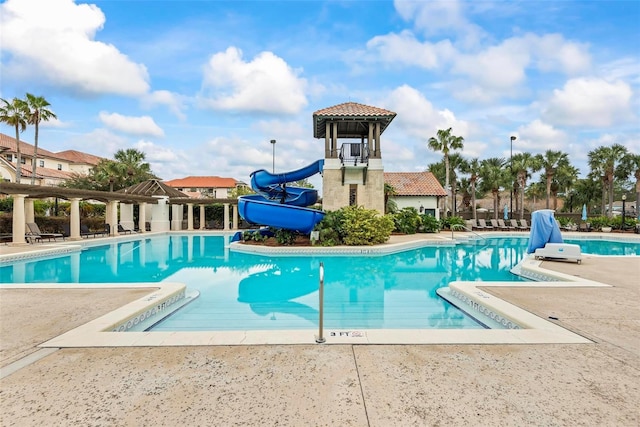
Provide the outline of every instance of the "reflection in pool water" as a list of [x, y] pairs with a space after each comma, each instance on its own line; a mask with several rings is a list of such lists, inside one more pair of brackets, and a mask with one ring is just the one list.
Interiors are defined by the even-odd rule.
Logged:
[[191, 234], [154, 236], [126, 242], [116, 242], [53, 258], [19, 262], [0, 268], [1, 283], [40, 283], [44, 282], [113, 283], [173, 281], [185, 283], [189, 288], [200, 291], [201, 296], [158, 325], [152, 330], [198, 330], [307, 329], [317, 327], [318, 267], [321, 260], [325, 266], [325, 327], [330, 328], [478, 328], [483, 327], [436, 295], [436, 290], [454, 280], [488, 280], [521, 281], [508, 271], [525, 256], [527, 238], [486, 239], [454, 246], [431, 246], [386, 256], [318, 256], [274, 257], [231, 252], [225, 243], [229, 238], [220, 236], [200, 236]]

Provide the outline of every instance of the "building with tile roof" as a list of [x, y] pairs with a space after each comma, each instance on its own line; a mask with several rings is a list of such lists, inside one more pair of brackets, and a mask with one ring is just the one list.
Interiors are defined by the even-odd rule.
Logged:
[[357, 205], [384, 213], [384, 186], [381, 135], [397, 114], [385, 109], [352, 102], [347, 102], [313, 112], [313, 133], [315, 138], [324, 138], [323, 195], [323, 209], [328, 210], [336, 210], [349, 205]]
[[163, 182], [169, 186], [175, 188], [193, 198], [208, 198], [225, 199], [229, 198], [231, 190], [235, 189], [239, 184], [243, 184], [233, 178], [228, 178], [216, 176], [190, 176]]
[[[55, 186], [77, 174], [87, 174], [90, 169], [98, 164], [103, 158], [94, 155], [73, 150], [69, 150], [55, 153], [38, 146], [38, 152], [36, 174], [36, 185]], [[0, 132], [0, 178], [5, 181], [16, 182], [17, 143], [17, 139]], [[21, 183], [30, 183], [32, 175], [32, 163], [35, 152], [35, 146], [21, 140], [20, 144], [21, 160]]]
[[430, 172], [385, 172], [384, 177], [385, 183], [394, 187], [395, 195], [390, 197], [396, 204], [399, 210], [408, 207], [413, 207], [421, 213], [429, 214], [439, 219], [440, 215], [438, 207], [438, 203], [441, 198], [446, 196], [446, 192], [434, 175]]

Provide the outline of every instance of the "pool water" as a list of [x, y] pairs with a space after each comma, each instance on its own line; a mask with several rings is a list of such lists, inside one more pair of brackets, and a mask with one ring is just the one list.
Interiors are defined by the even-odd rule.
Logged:
[[[82, 251], [53, 258], [17, 262], [0, 268], [1, 283], [117, 283], [170, 281], [185, 283], [189, 289], [200, 291], [200, 297], [152, 328], [165, 331], [302, 329], [317, 328], [319, 269], [320, 261], [325, 265], [325, 328], [367, 329], [420, 328], [445, 329], [483, 328], [477, 322], [438, 296], [436, 290], [455, 280], [523, 281], [508, 271], [526, 255], [527, 238], [500, 238], [484, 239], [454, 246], [431, 246], [384, 256], [296, 256], [274, 257], [234, 252], [225, 247], [228, 236], [165, 235], [86, 248]], [[618, 252], [640, 255], [640, 245], [597, 241], [587, 252], [605, 254], [613, 248]], [[588, 242], [576, 241], [580, 246]]]

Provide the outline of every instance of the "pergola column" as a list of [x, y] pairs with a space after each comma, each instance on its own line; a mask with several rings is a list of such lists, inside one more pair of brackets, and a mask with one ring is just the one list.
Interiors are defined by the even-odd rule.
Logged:
[[12, 241], [11, 246], [26, 245], [25, 236], [25, 229], [26, 225], [25, 216], [25, 198], [28, 196], [24, 194], [13, 194], [12, 234]]
[[80, 211], [79, 206], [80, 198], [69, 198], [70, 204], [70, 240], [81, 240], [80, 229]]
[[204, 230], [205, 228], [205, 205], [200, 204], [200, 230]]
[[233, 230], [237, 230], [238, 228], [238, 205], [234, 205], [232, 206], [233, 210]]
[[108, 202], [106, 209], [106, 222], [110, 227], [110, 236], [116, 236], [119, 234], [117, 229], [118, 221], [118, 205], [119, 201], [115, 200], [112, 200]]
[[182, 230], [183, 210], [183, 205], [173, 204], [171, 207], [172, 218], [171, 221], [171, 231], [178, 231]]
[[370, 154], [373, 157], [375, 157], [375, 153], [376, 147], [374, 139], [374, 127], [372, 122], [368, 122], [368, 142]]
[[120, 203], [120, 219], [119, 223], [125, 228], [130, 229], [134, 229], [135, 224], [133, 218], [133, 204], [129, 203]]
[[193, 203], [187, 203], [187, 230], [189, 231], [193, 231]]
[[139, 213], [138, 228], [140, 233], [145, 233], [146, 231], [146, 208], [147, 202], [143, 202], [139, 204]]
[[224, 203], [224, 225], [223, 230], [228, 231], [229, 229], [229, 221], [230, 217], [229, 210], [229, 203]]
[[26, 198], [25, 201], [25, 223], [34, 223], [35, 221], [34, 199], [30, 198]]
[[331, 157], [334, 158], [338, 158], [337, 149], [338, 128], [338, 124], [339, 123], [335, 122], [331, 125], [333, 125], [332, 140], [332, 153]]

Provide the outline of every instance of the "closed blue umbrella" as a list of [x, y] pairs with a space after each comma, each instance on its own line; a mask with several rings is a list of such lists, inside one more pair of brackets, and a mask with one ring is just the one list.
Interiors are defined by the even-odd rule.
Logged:
[[508, 220], [509, 218], [508, 211], [508, 207], [505, 203], [504, 208], [504, 220]]
[[585, 221], [587, 220], [587, 211], [586, 204], [583, 204], [582, 211], [582, 220]]

